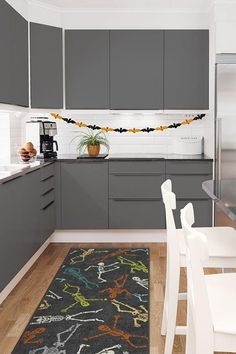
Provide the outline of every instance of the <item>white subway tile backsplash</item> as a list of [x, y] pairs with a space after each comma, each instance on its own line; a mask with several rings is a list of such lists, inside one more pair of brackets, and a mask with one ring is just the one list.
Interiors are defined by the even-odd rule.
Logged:
[[[198, 135], [205, 136], [210, 128], [206, 118], [201, 121], [194, 122], [190, 125], [185, 125], [176, 129], [172, 129], [162, 132], [140, 133], [133, 134], [129, 133], [120, 134], [114, 132], [107, 134], [108, 139], [110, 143], [110, 153], [117, 153], [137, 152], [144, 153], [171, 153], [173, 150], [173, 138], [188, 135]], [[116, 128], [122, 127], [129, 128], [157, 127], [161, 125], [168, 125], [174, 122], [178, 122], [190, 117], [185, 115], [175, 114], [164, 115], [150, 114], [134, 114], [127, 112], [116, 114], [112, 113], [80, 114], [66, 114], [66, 116], [77, 121], [82, 121], [88, 124], [95, 124], [106, 127], [109, 126]], [[57, 119], [58, 134], [55, 138], [58, 142], [60, 154], [65, 154], [76, 153], [76, 140], [71, 142], [72, 139], [79, 135], [84, 130]], [[10, 113], [10, 122], [11, 154], [15, 154], [17, 149], [25, 142], [25, 122], [31, 118], [30, 114], [18, 116]], [[8, 130], [7, 126], [1, 130], [2, 132]], [[53, 118], [49, 116], [49, 119], [53, 121]], [[1, 133], [0, 137], [5, 134]]]

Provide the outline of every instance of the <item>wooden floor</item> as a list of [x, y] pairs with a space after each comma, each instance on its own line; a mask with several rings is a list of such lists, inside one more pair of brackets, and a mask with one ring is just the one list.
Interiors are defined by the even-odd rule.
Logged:
[[[106, 247], [149, 247], [150, 251], [151, 277], [150, 282], [151, 286], [150, 295], [151, 300], [150, 311], [150, 329], [151, 327], [150, 339], [151, 347], [150, 354], [163, 354], [164, 350], [164, 339], [160, 334], [160, 328], [162, 313], [163, 300], [165, 277], [166, 248], [164, 244], [105, 244], [50, 244], [49, 246], [18, 285], [12, 292], [0, 307], [0, 354], [10, 354], [33, 313], [38, 305], [56, 272], [63, 261], [66, 255], [71, 247], [97, 247], [101, 248]], [[184, 354], [185, 340], [184, 336], [176, 336], [175, 344], [173, 354]], [[184, 324], [186, 316], [186, 305], [182, 302], [178, 315], [178, 324]], [[184, 272], [181, 273], [181, 291], [186, 291], [186, 281]]]

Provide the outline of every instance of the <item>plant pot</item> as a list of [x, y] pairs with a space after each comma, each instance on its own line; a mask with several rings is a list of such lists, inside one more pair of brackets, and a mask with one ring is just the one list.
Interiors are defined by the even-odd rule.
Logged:
[[100, 149], [100, 144], [96, 145], [88, 145], [87, 148], [89, 156], [93, 157], [97, 157], [99, 155]]

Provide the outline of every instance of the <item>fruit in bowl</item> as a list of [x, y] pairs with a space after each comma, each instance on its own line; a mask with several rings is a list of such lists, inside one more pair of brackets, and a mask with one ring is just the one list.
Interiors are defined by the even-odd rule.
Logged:
[[32, 143], [33, 142], [27, 142], [23, 147], [19, 149], [18, 154], [20, 158], [23, 162], [28, 162], [36, 156], [37, 152]]

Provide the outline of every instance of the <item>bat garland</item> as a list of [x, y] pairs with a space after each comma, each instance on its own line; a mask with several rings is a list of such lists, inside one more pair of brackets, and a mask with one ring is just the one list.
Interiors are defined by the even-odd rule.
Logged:
[[188, 125], [195, 121], [200, 120], [201, 120], [207, 115], [205, 114], [199, 114], [197, 115], [193, 118], [187, 119], [177, 123], [173, 123], [169, 125], [165, 125], [157, 127], [147, 127], [142, 129], [138, 128], [129, 128], [131, 129], [121, 128], [101, 127], [97, 125], [93, 125], [82, 123], [84, 122], [79, 122], [72, 119], [63, 117], [60, 115], [55, 113], [51, 113], [51, 116], [55, 118], [56, 119], [60, 119], [64, 121], [69, 124], [72, 124], [78, 127], [82, 128], [86, 128], [94, 130], [100, 130], [107, 133], [107, 132], [130, 133], [138, 133], [142, 132], [149, 133], [155, 131], [164, 131], [168, 129], [177, 128], [183, 125]]

